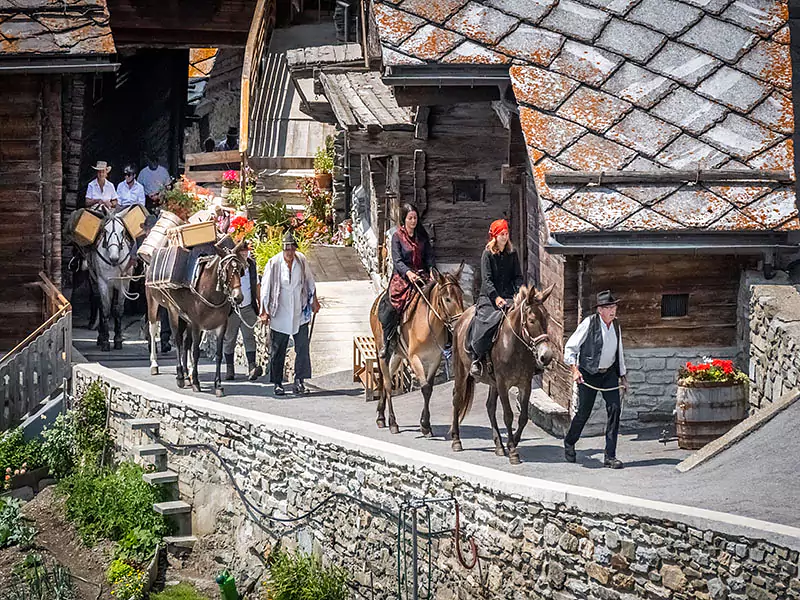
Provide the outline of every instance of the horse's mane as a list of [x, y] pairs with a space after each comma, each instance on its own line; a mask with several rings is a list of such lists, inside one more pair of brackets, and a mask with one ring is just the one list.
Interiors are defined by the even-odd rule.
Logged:
[[514, 306], [516, 307], [520, 305], [524, 301], [528, 294], [528, 286], [522, 285], [518, 291], [514, 298]]

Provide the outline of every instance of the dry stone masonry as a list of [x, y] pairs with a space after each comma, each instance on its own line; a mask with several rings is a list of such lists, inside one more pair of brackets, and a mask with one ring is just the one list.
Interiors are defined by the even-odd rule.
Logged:
[[[323, 428], [165, 392], [161, 399], [142, 395], [152, 388], [95, 365], [76, 366], [74, 384], [78, 394], [95, 378], [104, 378], [114, 417], [111, 424], [118, 457], [125, 457], [136, 442], [125, 418], [159, 418], [162, 437], [171, 443], [207, 443], [218, 449], [245, 495], [266, 514], [281, 517], [297, 517], [334, 491], [365, 501], [365, 505], [346, 498], [327, 504], [310, 519], [286, 525], [263, 519], [257, 524], [249, 518], [215, 457], [205, 451], [178, 452], [169, 456], [170, 468], [178, 471], [182, 498], [194, 506], [193, 529], [200, 538], [194, 552], [209, 551], [245, 582], [261, 574], [261, 562], [254, 554], [264, 554], [278, 542], [318, 554], [346, 568], [358, 582], [360, 598], [395, 598], [397, 590], [397, 516], [403, 503], [411, 498], [455, 496], [460, 504], [464, 532], [476, 540], [481, 566], [468, 571], [457, 560], [452, 536], [446, 533], [432, 540], [431, 596], [443, 600], [488, 598], [569, 600], [574, 599], [774, 600], [800, 597], [800, 581], [797, 576], [799, 539], [709, 519], [699, 521], [651, 516], [640, 508], [597, 499], [594, 510], [583, 500], [545, 490], [522, 494], [502, 490], [518, 489], [512, 483], [482, 479], [465, 471], [442, 465], [435, 469], [379, 441], [368, 445]], [[431, 526], [434, 531], [453, 528], [453, 508], [443, 504], [433, 508]], [[420, 582], [427, 583], [427, 541], [420, 539]], [[469, 543], [461, 541], [462, 552], [469, 562]], [[427, 528], [426, 513], [421, 513], [422, 527]]]

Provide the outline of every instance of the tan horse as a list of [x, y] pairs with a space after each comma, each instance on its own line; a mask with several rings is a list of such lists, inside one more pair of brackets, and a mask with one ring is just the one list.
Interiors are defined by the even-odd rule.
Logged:
[[[391, 433], [400, 433], [392, 406], [392, 381], [404, 358], [408, 359], [413, 372], [420, 383], [424, 401], [420, 422], [421, 433], [429, 438], [432, 434], [430, 423], [430, 399], [435, 375], [441, 363], [443, 349], [448, 342], [450, 322], [464, 311], [463, 294], [459, 282], [463, 265], [454, 273], [438, 274], [424, 287], [425, 297], [420, 297], [407, 310], [412, 311], [398, 328], [400, 339], [388, 365], [385, 359], [379, 360], [380, 370], [378, 385], [380, 391], [376, 421], [379, 428], [386, 428], [385, 409], [388, 404], [389, 426]], [[378, 307], [382, 294], [374, 301], [370, 314], [370, 322], [378, 352], [382, 346], [383, 336], [382, 329], [378, 316]]]
[[[513, 306], [501, 323], [497, 338], [490, 353], [494, 372], [481, 381], [491, 386], [486, 404], [492, 429], [497, 455], [502, 457], [505, 453], [496, 415], [498, 395], [502, 403], [504, 420], [508, 433], [507, 450], [511, 464], [520, 464], [518, 448], [528, 417], [532, 377], [542, 372], [553, 359], [553, 348], [547, 333], [548, 314], [543, 304], [554, 289], [552, 285], [541, 293], [533, 287], [529, 289], [522, 287], [515, 297]], [[453, 334], [454, 381], [453, 396], [452, 447], [453, 451], [461, 451], [462, 447], [458, 428], [473, 404], [475, 381], [470, 374], [471, 359], [467, 353], [465, 343], [475, 308], [471, 306], [456, 322]], [[520, 412], [517, 430], [513, 430], [513, 412], [509, 398], [509, 392], [512, 387], [518, 387]]]

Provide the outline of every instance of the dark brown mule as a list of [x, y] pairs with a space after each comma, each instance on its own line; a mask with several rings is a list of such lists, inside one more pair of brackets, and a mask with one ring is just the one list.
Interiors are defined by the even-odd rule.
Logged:
[[[437, 274], [425, 288], [426, 296], [418, 298], [407, 310], [411, 311], [399, 328], [400, 340], [390, 360], [390, 364], [381, 358], [378, 386], [380, 393], [377, 410], [377, 424], [380, 429], [386, 427], [385, 410], [388, 403], [389, 426], [391, 433], [400, 433], [392, 406], [392, 381], [404, 358], [408, 359], [413, 372], [420, 383], [424, 401], [420, 422], [421, 433], [426, 436], [432, 436], [430, 421], [430, 399], [435, 375], [441, 362], [443, 349], [448, 342], [449, 332], [448, 323], [463, 312], [463, 294], [459, 282], [463, 264], [455, 273]], [[373, 303], [370, 314], [370, 322], [377, 349], [381, 349], [383, 338], [382, 328], [377, 314], [377, 310], [381, 295]]]
[[[503, 320], [495, 343], [490, 353], [494, 373], [481, 380], [490, 386], [487, 404], [497, 455], [502, 457], [505, 453], [496, 415], [498, 395], [502, 403], [505, 423], [508, 432], [507, 449], [511, 464], [520, 464], [518, 448], [522, 432], [528, 420], [528, 409], [532, 377], [543, 371], [553, 358], [553, 349], [547, 333], [548, 314], [543, 304], [551, 293], [554, 286], [539, 293], [535, 288], [521, 288], [514, 299], [514, 305]], [[470, 374], [471, 359], [466, 351], [465, 342], [475, 309], [471, 307], [456, 321], [453, 336], [454, 379], [453, 398], [452, 447], [454, 451], [462, 451], [462, 446], [459, 435], [459, 426], [470, 409], [473, 401], [475, 381]], [[520, 414], [516, 432], [513, 431], [513, 413], [509, 398], [509, 392], [512, 387], [517, 387], [519, 394]]]
[[246, 267], [235, 251], [218, 249], [218, 255], [200, 258], [205, 264], [194, 288], [163, 289], [146, 284], [146, 292], [151, 348], [151, 374], [158, 374], [158, 365], [156, 355], [156, 335], [159, 327], [158, 306], [164, 306], [168, 312], [177, 354], [177, 365], [176, 380], [179, 388], [183, 388], [190, 371], [187, 360], [188, 349], [192, 351], [191, 385], [195, 392], [201, 391], [198, 375], [198, 365], [202, 331], [213, 331], [216, 335], [216, 352], [214, 388], [217, 396], [224, 396], [221, 380], [221, 368], [223, 341], [229, 313], [233, 302], [238, 305], [243, 299], [241, 288], [241, 272]]

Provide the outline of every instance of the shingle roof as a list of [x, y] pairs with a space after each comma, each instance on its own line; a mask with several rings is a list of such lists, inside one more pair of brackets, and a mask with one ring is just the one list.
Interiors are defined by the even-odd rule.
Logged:
[[790, 135], [793, 131], [787, 0], [373, 0], [386, 66], [400, 66], [445, 63], [509, 63], [512, 86], [520, 108], [520, 119], [542, 210], [550, 232], [718, 230], [727, 231], [800, 229], [794, 186], [754, 181], [708, 184], [547, 185], [544, 175], [550, 171], [656, 170], [667, 169], [786, 170], [793, 173], [794, 152]]
[[109, 12], [105, 0], [0, 0], [0, 56], [61, 55], [110, 55], [116, 52], [109, 22]]

